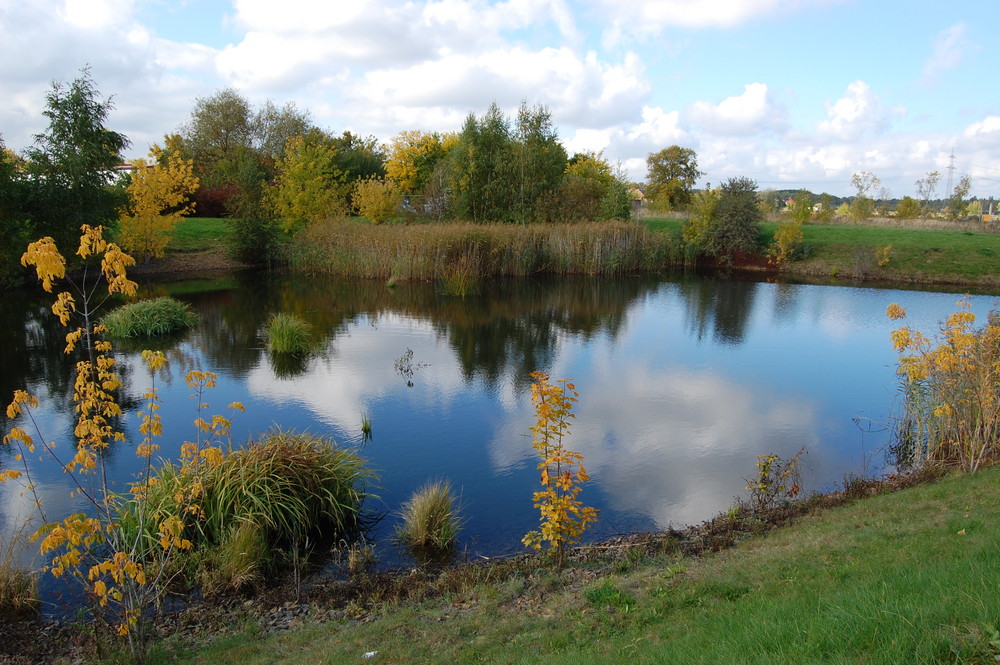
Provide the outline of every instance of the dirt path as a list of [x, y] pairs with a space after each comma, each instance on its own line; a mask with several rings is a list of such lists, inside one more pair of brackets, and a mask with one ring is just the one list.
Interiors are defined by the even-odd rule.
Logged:
[[209, 250], [168, 254], [165, 258], [151, 260], [134, 266], [128, 271], [130, 276], [146, 277], [179, 276], [195, 273], [218, 272], [227, 272], [250, 267], [229, 257], [225, 249], [218, 248]]

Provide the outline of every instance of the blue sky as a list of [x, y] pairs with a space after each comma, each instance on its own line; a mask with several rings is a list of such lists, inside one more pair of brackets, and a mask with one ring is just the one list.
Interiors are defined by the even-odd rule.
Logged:
[[547, 105], [568, 151], [598, 150], [638, 181], [646, 177], [645, 156], [675, 143], [697, 151], [703, 184], [743, 175], [756, 179], [761, 188], [799, 188], [850, 195], [851, 174], [862, 170], [876, 173], [891, 196], [915, 195], [914, 182], [933, 169], [943, 173], [938, 195], [943, 195], [954, 150], [954, 180], [970, 174], [976, 196], [1000, 196], [1000, 51], [995, 43], [1000, 7], [996, 0], [931, 1], [923, 0], [507, 0], [316, 1], [272, 0], [0, 0], [0, 134], [8, 147], [20, 152], [45, 128], [44, 96], [52, 81], [70, 81], [88, 64], [101, 94], [114, 97], [115, 108], [108, 125], [133, 139], [133, 158], [185, 122], [195, 101], [230, 85], [254, 103], [292, 101], [320, 126], [336, 133], [346, 130], [388, 141], [402, 129], [457, 131], [469, 112], [481, 114], [494, 99], [511, 114], [521, 100]]

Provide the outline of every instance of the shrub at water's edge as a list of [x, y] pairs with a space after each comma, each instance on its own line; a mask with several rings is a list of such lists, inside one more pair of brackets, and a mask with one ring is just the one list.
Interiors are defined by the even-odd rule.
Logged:
[[265, 328], [264, 334], [267, 341], [267, 348], [274, 353], [306, 353], [311, 350], [313, 342], [311, 325], [293, 313], [278, 313], [271, 316]]
[[671, 236], [650, 232], [644, 225], [634, 222], [609, 222], [572, 224], [490, 225], [462, 223], [373, 226], [342, 219], [313, 224], [297, 235], [293, 242], [290, 263], [298, 271], [387, 280], [423, 279], [444, 280], [455, 274], [457, 268], [470, 277], [483, 278], [529, 275], [539, 273], [600, 275], [608, 276], [660, 270], [670, 264], [679, 250]]
[[189, 305], [169, 297], [158, 297], [124, 305], [113, 310], [102, 319], [101, 323], [107, 327], [109, 336], [121, 339], [146, 338], [167, 335], [188, 329], [197, 323], [197, 316], [191, 309]]
[[[203, 518], [184, 535], [194, 543], [192, 555], [180, 563], [187, 579], [203, 586], [205, 591], [216, 591], [255, 584], [282, 562], [275, 559], [274, 552], [302, 547], [308, 537], [347, 536], [357, 528], [364, 499], [373, 476], [362, 458], [323, 436], [274, 429], [246, 447], [227, 452], [219, 462], [187, 473], [168, 461], [155, 471], [157, 481], [149, 491], [146, 510], [155, 515], [176, 513], [176, 496], [184, 496], [197, 484], [202, 494]], [[134, 502], [122, 510], [121, 523], [126, 529], [135, 527]]]
[[452, 495], [450, 483], [446, 481], [434, 481], [417, 490], [402, 507], [403, 524], [399, 527], [398, 538], [411, 547], [443, 550], [453, 546], [461, 525], [461, 521]]

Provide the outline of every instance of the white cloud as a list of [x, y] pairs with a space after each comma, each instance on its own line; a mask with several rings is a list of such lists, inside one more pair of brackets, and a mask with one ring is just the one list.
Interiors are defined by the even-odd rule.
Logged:
[[940, 32], [934, 42], [932, 52], [925, 63], [923, 73], [925, 83], [933, 84], [946, 72], [959, 66], [971, 50], [979, 49], [977, 45], [970, 43], [967, 34], [967, 25], [963, 22], [959, 22]]
[[604, 11], [608, 25], [604, 39], [607, 44], [627, 43], [630, 38], [644, 39], [658, 35], [664, 30], [672, 27], [694, 29], [717, 27], [731, 28], [757, 18], [816, 5], [830, 4], [831, 0], [715, 0], [708, 2], [701, 0], [642, 0], [624, 3], [614, 0], [596, 0], [596, 4]]
[[768, 86], [762, 83], [752, 83], [745, 86], [743, 94], [727, 98], [717, 105], [702, 101], [695, 103], [687, 110], [691, 120], [714, 134], [729, 135], [752, 135], [771, 129], [780, 128], [784, 123], [784, 111], [771, 101]]
[[819, 122], [817, 128], [820, 134], [826, 134], [836, 139], [845, 140], [854, 140], [871, 131], [884, 129], [887, 124], [887, 117], [878, 97], [864, 81], [858, 80], [849, 85], [844, 96], [831, 105], [827, 105], [827, 119]]

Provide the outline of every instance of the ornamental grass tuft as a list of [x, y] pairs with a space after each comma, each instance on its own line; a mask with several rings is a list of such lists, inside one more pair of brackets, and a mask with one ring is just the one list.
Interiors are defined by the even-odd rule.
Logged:
[[172, 334], [188, 329], [197, 323], [198, 318], [188, 304], [169, 297], [158, 297], [124, 305], [109, 312], [100, 322], [107, 327], [109, 336], [122, 339], [148, 338]]
[[312, 328], [308, 323], [293, 313], [279, 313], [271, 316], [265, 328], [264, 334], [267, 341], [267, 347], [273, 353], [307, 353], [313, 348]]
[[434, 481], [417, 490], [402, 507], [403, 524], [398, 528], [398, 538], [411, 547], [438, 550], [445, 550], [453, 546], [461, 526], [461, 519], [453, 497], [450, 483], [446, 481]]
[[[328, 438], [302, 432], [273, 429], [245, 447], [226, 452], [217, 464], [203, 464], [188, 472], [167, 461], [155, 471], [155, 481], [141, 505], [146, 510], [148, 537], [155, 540], [155, 527], [166, 517], [181, 512], [176, 498], [189, 495], [192, 487], [200, 487], [200, 519], [190, 521], [183, 535], [193, 543], [192, 555], [186, 563], [186, 577], [212, 589], [236, 589], [261, 580], [281, 562], [270, 553], [294, 547], [312, 535], [348, 537], [358, 529], [363, 501], [369, 496], [367, 488], [374, 478], [361, 457]], [[125, 505], [118, 519], [127, 534], [136, 531], [140, 504], [133, 500]]]

